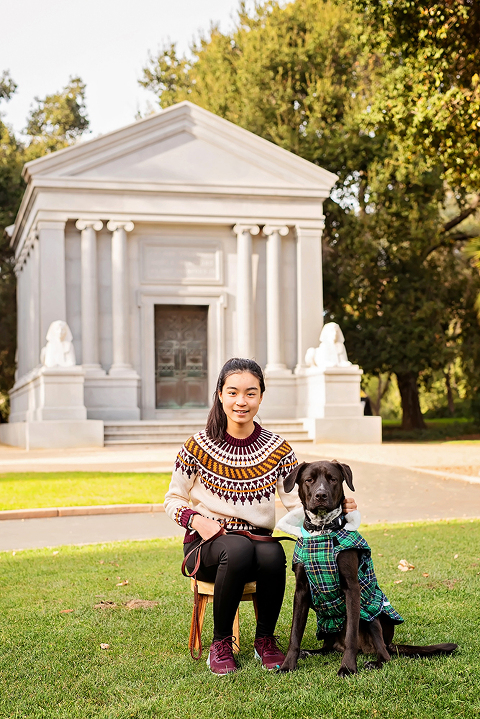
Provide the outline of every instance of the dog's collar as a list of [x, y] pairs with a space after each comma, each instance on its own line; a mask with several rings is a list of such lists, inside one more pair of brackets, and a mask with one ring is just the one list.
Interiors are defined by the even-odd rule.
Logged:
[[344, 527], [346, 523], [346, 519], [343, 513], [342, 504], [340, 506], [323, 517], [318, 517], [307, 510], [305, 510], [305, 518], [303, 527], [309, 535], [321, 535], [326, 534], [332, 531], [338, 530]]

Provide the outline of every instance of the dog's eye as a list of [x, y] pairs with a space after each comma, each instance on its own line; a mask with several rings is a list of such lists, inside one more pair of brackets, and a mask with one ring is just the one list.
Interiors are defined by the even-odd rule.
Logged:
[[305, 483], [312, 483], [314, 481], [313, 478], [309, 477], [308, 477], [304, 479]]

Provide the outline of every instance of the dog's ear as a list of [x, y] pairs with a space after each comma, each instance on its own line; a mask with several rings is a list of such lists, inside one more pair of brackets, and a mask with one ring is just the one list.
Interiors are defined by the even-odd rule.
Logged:
[[303, 462], [294, 469], [284, 480], [283, 486], [286, 493], [288, 493], [292, 491], [296, 482], [297, 484], [301, 476], [301, 475], [308, 465], [310, 463]]
[[354, 492], [355, 490], [353, 483], [353, 475], [350, 466], [341, 463], [336, 460], [332, 460], [332, 463], [338, 466], [342, 472], [343, 480], [346, 482], [349, 489]]

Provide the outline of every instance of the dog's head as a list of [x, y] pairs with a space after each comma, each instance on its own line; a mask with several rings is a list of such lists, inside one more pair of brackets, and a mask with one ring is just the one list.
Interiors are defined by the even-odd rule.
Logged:
[[299, 496], [305, 509], [317, 516], [325, 515], [338, 507], [344, 499], [343, 482], [345, 481], [351, 491], [355, 491], [353, 484], [351, 468], [347, 465], [334, 461], [320, 461], [309, 463], [303, 463], [297, 466], [284, 480], [284, 492], [290, 492], [297, 483]]

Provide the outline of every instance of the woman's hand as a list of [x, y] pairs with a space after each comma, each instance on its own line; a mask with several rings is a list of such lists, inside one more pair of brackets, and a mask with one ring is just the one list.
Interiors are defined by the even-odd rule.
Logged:
[[214, 520], [205, 517], [199, 514], [195, 514], [191, 522], [191, 527], [198, 532], [202, 539], [207, 540], [216, 535], [221, 528], [220, 523]]
[[357, 505], [354, 499], [352, 498], [344, 498], [343, 505], [343, 510], [345, 514], [352, 512], [356, 510], [357, 510]]

